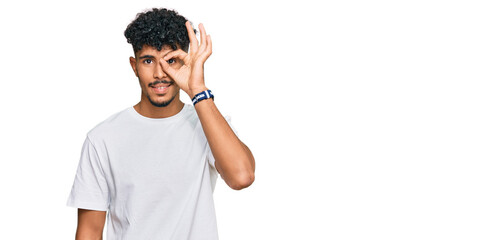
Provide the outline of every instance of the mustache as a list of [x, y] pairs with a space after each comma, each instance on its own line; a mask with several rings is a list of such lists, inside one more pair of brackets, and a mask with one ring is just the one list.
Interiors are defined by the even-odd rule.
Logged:
[[151, 87], [157, 84], [162, 84], [160, 83], [168, 84], [172, 84], [175, 82], [173, 81], [161, 80], [157, 80], [155, 81], [151, 83], [150, 82], [148, 86]]

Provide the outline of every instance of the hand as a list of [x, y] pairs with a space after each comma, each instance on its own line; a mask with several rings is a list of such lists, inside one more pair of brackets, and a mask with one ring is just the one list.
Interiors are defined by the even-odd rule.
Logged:
[[[161, 65], [163, 69], [176, 83], [176, 84], [192, 98], [200, 92], [207, 90], [204, 81], [204, 64], [212, 52], [212, 44], [210, 36], [206, 34], [203, 24], [199, 24], [201, 44], [200, 45], [195, 35], [191, 25], [188, 20], [185, 24], [188, 32], [190, 43], [190, 48], [188, 54], [181, 49], [176, 50], [168, 53], [164, 58], [165, 61], [161, 61]], [[176, 61], [180, 61], [184, 64], [180, 68], [176, 69], [170, 66], [166, 61], [171, 59], [175, 59]]]

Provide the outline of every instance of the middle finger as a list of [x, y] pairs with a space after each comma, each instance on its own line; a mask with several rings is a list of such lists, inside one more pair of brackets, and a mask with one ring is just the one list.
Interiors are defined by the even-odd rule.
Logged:
[[199, 24], [200, 35], [201, 45], [200, 43], [199, 50], [200, 50], [204, 51], [206, 47], [207, 42], [206, 40], [207, 36], [206, 38], [206, 32], [204, 27], [202, 23]]

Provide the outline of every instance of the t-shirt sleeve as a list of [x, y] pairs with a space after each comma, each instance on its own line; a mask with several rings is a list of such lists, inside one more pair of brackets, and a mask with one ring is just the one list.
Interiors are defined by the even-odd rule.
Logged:
[[[209, 146], [208, 144], [208, 159], [209, 163], [212, 167], [216, 169], [215, 164], [215, 159], [213, 155]], [[231, 123], [231, 117], [229, 116], [225, 116], [225, 118], [227, 122], [233, 131], [236, 135], [237, 137], [238, 135], [238, 133], [234, 127]]]
[[109, 192], [107, 183], [105, 178], [104, 173], [98, 153], [95, 147], [87, 136], [82, 148], [81, 156], [71, 191], [67, 201], [67, 206], [92, 210], [107, 211], [109, 204]]

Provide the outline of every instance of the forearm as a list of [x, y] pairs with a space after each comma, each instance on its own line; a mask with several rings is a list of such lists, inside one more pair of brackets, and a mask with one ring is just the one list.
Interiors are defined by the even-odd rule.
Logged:
[[200, 121], [216, 162], [217, 169], [222, 177], [231, 188], [236, 189], [241, 189], [250, 185], [254, 180], [255, 161], [251, 152], [239, 139], [232, 130], [226, 120], [221, 114], [214, 103], [213, 99], [208, 99], [198, 102], [195, 106]]

